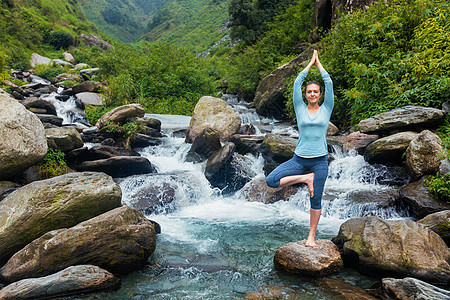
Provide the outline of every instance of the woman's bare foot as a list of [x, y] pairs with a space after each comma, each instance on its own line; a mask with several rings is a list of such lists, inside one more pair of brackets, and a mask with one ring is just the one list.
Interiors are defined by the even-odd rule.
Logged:
[[305, 182], [308, 186], [311, 198], [312, 197], [314, 197], [314, 186], [313, 188], [314, 178], [315, 174], [314, 173], [310, 173], [305, 175], [306, 177]]
[[316, 243], [314, 239], [309, 239], [309, 237], [305, 243], [305, 246], [308, 247], [316, 247]]

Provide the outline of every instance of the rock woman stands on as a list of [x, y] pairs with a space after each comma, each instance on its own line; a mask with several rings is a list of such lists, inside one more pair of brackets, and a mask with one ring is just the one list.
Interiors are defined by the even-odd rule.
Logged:
[[[332, 80], [327, 72], [320, 63], [317, 52], [315, 49], [310, 62], [299, 74], [294, 83], [293, 94], [293, 101], [299, 133], [299, 139], [295, 149], [294, 157], [280, 165], [267, 176], [266, 181], [268, 186], [274, 188], [287, 186], [299, 183], [306, 183], [309, 187], [311, 208], [310, 211], [310, 231], [305, 245], [312, 247], [316, 246], [315, 239], [315, 234], [321, 213], [321, 201], [324, 187], [328, 172], [328, 164], [326, 136], [328, 126], [334, 103], [334, 97]], [[307, 83], [305, 95], [307, 100], [307, 106], [303, 101], [301, 91], [302, 84], [310, 69], [313, 65], [317, 66], [325, 84], [325, 92], [323, 105], [319, 105], [319, 100], [321, 96], [320, 84], [314, 82]]]

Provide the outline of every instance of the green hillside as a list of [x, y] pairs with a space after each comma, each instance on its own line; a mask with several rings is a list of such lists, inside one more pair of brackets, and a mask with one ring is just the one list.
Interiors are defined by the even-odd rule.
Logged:
[[177, 0], [173, 0], [158, 11], [149, 24], [147, 30], [146, 39], [150, 41], [156, 41], [154, 40], [169, 42], [177, 46], [182, 46], [197, 52], [201, 52], [206, 50], [226, 35], [226, 22], [228, 18], [228, 7], [231, 0], [195, 0], [189, 1]]
[[25, 69], [29, 67], [29, 61], [31, 52], [40, 50], [41, 54], [46, 51], [43, 49], [48, 46], [53, 49], [77, 43], [77, 39], [81, 33], [89, 33], [94, 32], [99, 35], [95, 26], [92, 22], [87, 21], [76, 0], [7, 0], [0, 3], [0, 54], [6, 55], [5, 63], [14, 68], [21, 68]]
[[88, 20], [92, 21], [104, 33], [124, 42], [136, 42], [147, 30], [147, 26], [152, 17], [162, 6], [171, 0], [85, 0], [81, 0], [81, 7], [85, 14]]

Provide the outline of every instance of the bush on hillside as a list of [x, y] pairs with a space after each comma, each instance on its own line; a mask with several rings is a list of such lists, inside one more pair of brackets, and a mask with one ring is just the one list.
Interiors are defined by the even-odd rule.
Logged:
[[72, 45], [74, 40], [73, 36], [69, 33], [62, 30], [58, 30], [56, 31], [52, 31], [49, 35], [47, 41], [47, 42], [51, 45], [56, 49], [68, 49], [68, 47]]

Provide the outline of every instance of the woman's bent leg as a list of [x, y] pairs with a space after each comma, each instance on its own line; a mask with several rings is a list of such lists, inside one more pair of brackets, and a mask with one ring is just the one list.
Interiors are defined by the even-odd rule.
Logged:
[[276, 188], [297, 183], [296, 181], [296, 177], [292, 178], [295, 180], [288, 180], [288, 182], [283, 181], [283, 185], [281, 185], [281, 180], [286, 177], [295, 176], [304, 176], [300, 174], [305, 174], [306, 169], [304, 167], [300, 162], [300, 159], [295, 156], [289, 160], [281, 164], [270, 173], [266, 178], [266, 184], [272, 188]]

